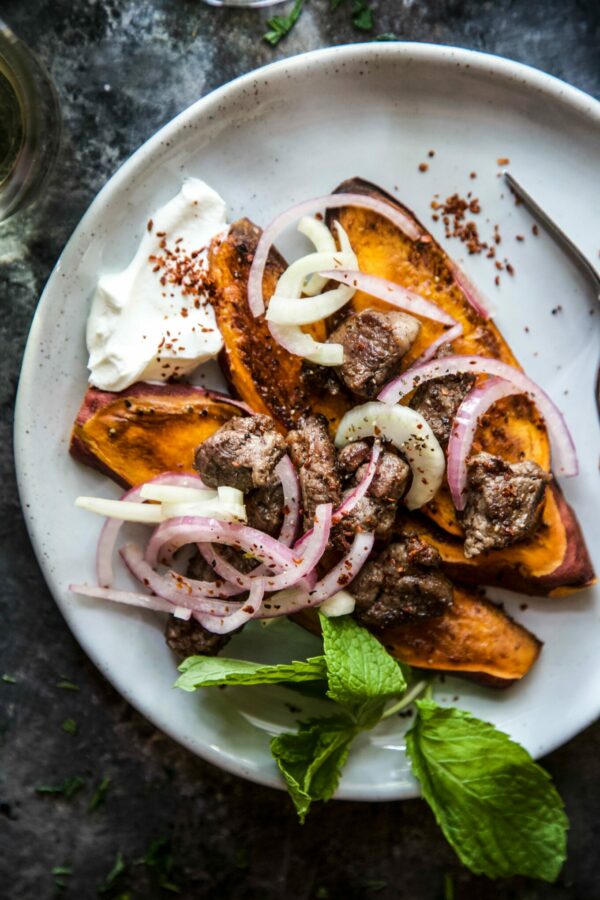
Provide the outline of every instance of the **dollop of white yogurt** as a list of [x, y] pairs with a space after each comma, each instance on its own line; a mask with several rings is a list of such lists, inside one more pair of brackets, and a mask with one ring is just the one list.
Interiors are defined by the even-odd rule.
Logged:
[[152, 216], [134, 258], [123, 271], [102, 276], [99, 280], [87, 324], [87, 345], [89, 356], [90, 383], [103, 390], [120, 391], [139, 380], [158, 381], [187, 375], [202, 363], [218, 354], [223, 343], [208, 296], [206, 283], [207, 251], [211, 239], [227, 229], [225, 201], [201, 179], [187, 178], [179, 193]]

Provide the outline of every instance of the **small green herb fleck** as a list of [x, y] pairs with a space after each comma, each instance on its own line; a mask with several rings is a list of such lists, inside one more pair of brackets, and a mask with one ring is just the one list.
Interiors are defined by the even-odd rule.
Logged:
[[391, 32], [383, 33], [375, 36], [372, 40], [382, 42], [394, 41], [398, 41], [400, 40], [399, 36]]
[[77, 732], [77, 724], [74, 719], [69, 718], [62, 722], [61, 728], [67, 733], [74, 736]]
[[446, 872], [444, 875], [444, 900], [455, 900], [454, 881], [452, 873]]
[[105, 776], [100, 783], [93, 795], [88, 806], [88, 811], [93, 811], [102, 805], [105, 799], [111, 780], [110, 778]]
[[384, 889], [387, 885], [387, 881], [380, 879], [367, 879], [362, 882], [362, 886], [367, 890], [372, 891], [378, 891]]
[[64, 690], [73, 691], [78, 691], [80, 690], [79, 686], [72, 682], [67, 679], [62, 678], [56, 682], [56, 687]]
[[263, 39], [275, 47], [281, 39], [288, 35], [300, 17], [304, 4], [304, 0], [295, 0], [294, 6], [288, 16], [274, 16], [267, 21], [267, 25], [270, 30], [264, 34]]
[[3, 674], [2, 676], [2, 680], [4, 683], [11, 684], [16, 684], [17, 682], [16, 678], [13, 676], [9, 674]]
[[51, 871], [52, 875], [57, 876], [72, 875], [72, 868], [65, 866], [55, 866]]
[[328, 888], [324, 886], [318, 886], [316, 890], [315, 895], [316, 900], [329, 900], [330, 894]]
[[35, 792], [43, 794], [60, 794], [69, 799], [86, 784], [84, 779], [79, 776], [72, 776], [64, 780], [62, 784], [52, 785], [39, 785], [35, 786]]
[[172, 893], [180, 893], [181, 889], [172, 879], [173, 861], [171, 850], [171, 842], [169, 836], [162, 836], [151, 842], [144, 856], [134, 862], [137, 865], [143, 865], [150, 869], [159, 887]]
[[111, 869], [107, 875], [102, 885], [98, 889], [98, 893], [105, 893], [109, 892], [126, 869], [126, 865], [122, 852], [118, 850], [115, 861]]
[[355, 28], [364, 31], [372, 31], [374, 24], [373, 9], [363, 0], [353, 0], [352, 19]]

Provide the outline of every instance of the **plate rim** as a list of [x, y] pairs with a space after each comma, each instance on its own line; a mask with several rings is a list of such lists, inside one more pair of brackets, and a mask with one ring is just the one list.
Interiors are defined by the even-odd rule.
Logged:
[[[31, 499], [21, 461], [23, 446], [27, 443], [22, 421], [25, 417], [24, 396], [35, 372], [37, 338], [42, 322], [43, 311], [60, 272], [63, 259], [78, 243], [86, 231], [88, 223], [107, 200], [122, 189], [131, 172], [143, 167], [147, 158], [188, 120], [194, 120], [216, 106], [230, 94], [265, 76], [272, 77], [293, 69], [305, 69], [315, 62], [324, 66], [335, 59], [375, 58], [412, 57], [434, 65], [451, 63], [512, 82], [519, 81], [529, 89], [538, 90], [600, 125], [600, 101], [584, 91], [535, 67], [494, 54], [443, 44], [402, 41], [385, 42], [360, 42], [316, 49], [275, 61], [240, 75], [202, 96], [171, 119], [142, 143], [115, 171], [96, 194], [71, 234], [52, 269], [37, 303], [24, 349], [16, 396], [13, 435], [17, 487], [21, 509], [31, 543], [46, 585], [71, 632], [87, 656], [120, 695], [157, 728], [194, 754], [226, 771], [254, 782], [280, 790], [286, 789], [277, 777], [249, 768], [240, 760], [231, 758], [206, 742], [200, 749], [197, 743], [160, 720], [141, 702], [121, 686], [118, 671], [107, 668], [89, 640], [85, 628], [80, 628], [63, 600], [48, 562], [37, 543], [34, 526], [25, 510]], [[368, 801], [409, 799], [419, 795], [419, 789], [383, 781], [375, 785], [363, 782], [348, 788], [341, 784], [334, 799]], [[597, 709], [592, 709], [583, 724], [544, 745], [536, 757], [545, 756], [593, 723], [600, 713], [600, 699]]]

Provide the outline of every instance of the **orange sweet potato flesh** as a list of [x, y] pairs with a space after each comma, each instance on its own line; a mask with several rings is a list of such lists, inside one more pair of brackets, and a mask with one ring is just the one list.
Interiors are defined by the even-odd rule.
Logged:
[[229, 402], [224, 396], [185, 384], [161, 385], [138, 383], [123, 391], [116, 393], [105, 392], [92, 387], [87, 391], [73, 427], [69, 452], [78, 460], [99, 470], [126, 488], [140, 484], [165, 471], [192, 472], [195, 448], [232, 417], [245, 414], [240, 408]]
[[[504, 611], [484, 598], [479, 592], [464, 587], [454, 587], [454, 605], [440, 617], [426, 619], [421, 622], [403, 624], [375, 634], [395, 658], [414, 667], [465, 676], [491, 687], [504, 688], [522, 678], [530, 671], [540, 652], [542, 644], [533, 634], [510, 618]], [[297, 622], [310, 630], [319, 632], [317, 616], [309, 610], [294, 617]]]
[[[348, 407], [350, 401], [341, 394], [335, 395], [311, 389], [302, 379], [302, 358], [290, 354], [276, 343], [270, 335], [264, 316], [254, 318], [247, 304], [247, 281], [252, 260], [261, 231], [246, 218], [232, 224], [226, 239], [212, 243], [209, 260], [211, 279], [214, 285], [213, 304], [218, 325], [224, 338], [224, 349], [221, 356], [221, 365], [233, 391], [255, 411], [272, 416], [284, 431], [294, 426], [300, 417], [310, 410], [324, 414], [334, 427]], [[263, 284], [266, 299], [271, 297], [278, 279], [287, 265], [278, 253], [272, 251], [268, 259]], [[326, 336], [322, 325], [312, 331], [316, 338], [323, 340]]]

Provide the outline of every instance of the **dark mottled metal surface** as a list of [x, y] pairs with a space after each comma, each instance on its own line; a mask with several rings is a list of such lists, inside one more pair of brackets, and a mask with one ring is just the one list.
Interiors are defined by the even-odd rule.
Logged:
[[[596, 864], [600, 809], [596, 787], [600, 778], [600, 726], [592, 727], [546, 760], [571, 814], [570, 857], [557, 886], [521, 881], [501, 885], [472, 877], [458, 866], [426, 807], [418, 801], [380, 804], [332, 803], [315, 811], [301, 829], [284, 795], [238, 780], [189, 755], [136, 714], [95, 671], [67, 630], [39, 574], [20, 515], [11, 459], [12, 409], [23, 345], [39, 293], [64, 243], [95, 193], [121, 162], [148, 136], [201, 94], [258, 65], [302, 50], [360, 39], [344, 10], [329, 14], [329, 0], [311, 0], [295, 32], [274, 51], [260, 40], [267, 12], [218, 11], [191, 0], [3, 0], [0, 13], [43, 58], [58, 85], [65, 121], [65, 145], [48, 194], [38, 206], [0, 227], [1, 519], [1, 671], [16, 676], [17, 684], [0, 683], [0, 897], [12, 900], [43, 900], [59, 893], [50, 869], [67, 864], [73, 873], [63, 877], [65, 897], [92, 898], [121, 850], [127, 867], [109, 897], [169, 897], [154, 868], [137, 863], [155, 838], [169, 837], [174, 861], [171, 878], [185, 898], [274, 900], [280, 898], [440, 900], [444, 895], [444, 876], [452, 876], [456, 900], [499, 898], [600, 898], [600, 878]], [[378, 3], [377, 32], [394, 32], [403, 39], [455, 44], [505, 55], [538, 66], [600, 97], [600, 9], [597, 0], [393, 0]], [[78, 774], [86, 783], [71, 799], [35, 793], [36, 784], [56, 784]], [[101, 808], [87, 810], [93, 791], [104, 776], [112, 779]], [[81, 688], [75, 693], [55, 686], [64, 674]], [[77, 721], [77, 734], [69, 735], [60, 726], [68, 717]]]

